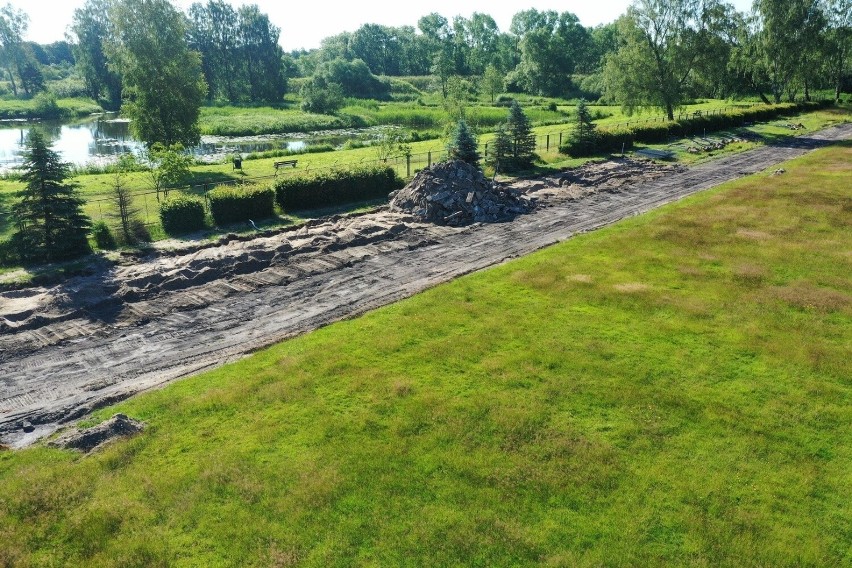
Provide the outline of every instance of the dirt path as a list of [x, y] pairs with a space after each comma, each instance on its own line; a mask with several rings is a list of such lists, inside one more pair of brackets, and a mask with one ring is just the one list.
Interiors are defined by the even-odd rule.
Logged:
[[[744, 175], [758, 172], [833, 140], [852, 138], [852, 125], [843, 125], [779, 146], [764, 147], [681, 171], [629, 160], [610, 162], [573, 174], [516, 182], [516, 186], [539, 200], [540, 208], [511, 222], [458, 228], [440, 227], [415, 222], [411, 217], [385, 211], [361, 216], [334, 218], [250, 240], [230, 239], [160, 255], [129, 266], [112, 267], [94, 276], [74, 278], [54, 288], [37, 287], [0, 294], [0, 434], [4, 443], [20, 448], [97, 408], [173, 380], [238, 359], [251, 351], [340, 319], [399, 300], [452, 278], [514, 258]], [[35, 426], [33, 433], [21, 431], [25, 419]]]

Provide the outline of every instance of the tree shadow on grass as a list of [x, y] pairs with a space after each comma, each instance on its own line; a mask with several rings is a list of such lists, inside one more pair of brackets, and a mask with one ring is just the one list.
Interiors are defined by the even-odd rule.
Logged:
[[9, 192], [0, 192], [0, 238], [1, 238], [13, 229], [13, 222], [11, 213], [12, 205], [18, 199], [15, 193]]

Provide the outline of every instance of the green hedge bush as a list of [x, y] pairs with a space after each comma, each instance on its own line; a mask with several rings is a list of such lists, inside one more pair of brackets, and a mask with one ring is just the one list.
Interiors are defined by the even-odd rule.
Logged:
[[237, 185], [235, 186], [218, 186], [208, 193], [212, 217], [217, 225], [221, 225], [257, 219], [263, 219], [274, 215], [274, 199], [275, 195], [272, 188], [260, 185]]
[[343, 170], [326, 170], [283, 178], [276, 183], [275, 188], [277, 201], [283, 210], [294, 210], [327, 207], [382, 197], [404, 185], [392, 167], [383, 166], [366, 166]]
[[161, 222], [165, 232], [169, 234], [180, 234], [199, 230], [205, 228], [205, 218], [204, 203], [200, 198], [178, 194], [170, 197], [160, 204], [160, 214]]
[[620, 152], [623, 144], [625, 150], [631, 148], [635, 142], [650, 144], [661, 143], [673, 138], [679, 138], [699, 135], [737, 126], [741, 126], [745, 123], [767, 121], [786, 115], [824, 107], [826, 102], [811, 102], [807, 103], [787, 103], [776, 105], [745, 108], [722, 114], [694, 114], [688, 117], [682, 117], [676, 121], [657, 123], [649, 123], [627, 127], [608, 129], [603, 128], [596, 131], [596, 146], [590, 154], [569, 141], [560, 147], [560, 152], [575, 157], [582, 157], [597, 153]]
[[117, 246], [116, 240], [107, 224], [103, 221], [99, 221], [94, 223], [91, 230], [93, 238], [98, 249], [103, 250], [114, 250]]

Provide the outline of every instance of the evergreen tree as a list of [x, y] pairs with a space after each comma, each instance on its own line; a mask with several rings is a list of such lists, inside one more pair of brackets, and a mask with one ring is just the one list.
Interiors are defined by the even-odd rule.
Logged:
[[22, 193], [22, 200], [13, 207], [13, 217], [19, 228], [13, 239], [24, 261], [53, 261], [73, 258], [91, 252], [86, 235], [91, 226], [90, 220], [82, 211], [83, 200], [75, 194], [76, 186], [65, 181], [69, 173], [69, 165], [61, 161], [59, 155], [49, 147], [42, 132], [34, 128], [29, 134], [24, 159], [22, 180], [26, 186]]
[[577, 107], [577, 119], [575, 128], [570, 137], [569, 142], [571, 146], [571, 154], [577, 156], [588, 156], [594, 153], [596, 144], [595, 126], [592, 120], [591, 114], [584, 99], [581, 99]]
[[498, 127], [495, 137], [491, 143], [487, 157], [487, 163], [493, 166], [496, 172], [512, 170], [512, 159], [513, 147], [511, 139], [506, 129], [506, 125], [502, 123]]
[[517, 102], [513, 101], [510, 108], [506, 126], [506, 129], [512, 145], [512, 168], [525, 168], [531, 166], [536, 157], [535, 152], [535, 137], [529, 120]]
[[447, 147], [448, 159], [453, 160], [460, 160], [478, 167], [481, 156], [478, 151], [476, 138], [470, 130], [464, 120], [459, 120], [454, 130], [451, 135], [449, 143]]

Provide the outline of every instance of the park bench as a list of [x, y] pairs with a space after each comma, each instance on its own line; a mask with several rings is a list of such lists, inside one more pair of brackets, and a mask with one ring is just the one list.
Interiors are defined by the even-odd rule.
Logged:
[[668, 160], [674, 158], [674, 153], [670, 151], [660, 150], [646, 148], [644, 149], [636, 150], [635, 154], [649, 158], [653, 159]]
[[289, 166], [295, 168], [297, 164], [297, 160], [285, 160], [281, 161], [275, 161], [274, 163], [274, 167], [276, 171], [276, 173], [278, 169], [282, 167]]

